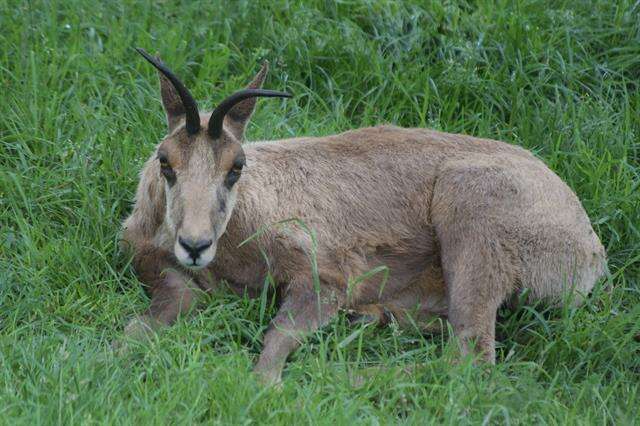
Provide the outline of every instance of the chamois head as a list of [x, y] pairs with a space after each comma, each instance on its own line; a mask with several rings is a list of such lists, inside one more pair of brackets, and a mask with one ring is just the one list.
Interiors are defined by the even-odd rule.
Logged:
[[195, 100], [178, 78], [157, 58], [152, 57], [142, 49], [136, 50], [159, 71], [162, 101], [168, 121], [168, 134], [159, 145], [157, 149], [158, 172], [162, 175], [165, 182], [165, 221], [173, 236], [173, 248], [176, 258], [185, 266], [197, 269], [203, 268], [213, 260], [216, 252], [217, 241], [224, 232], [234, 206], [237, 192], [236, 182], [240, 179], [245, 160], [241, 143], [246, 125], [255, 107], [256, 97], [292, 97], [287, 93], [260, 89], [267, 72], [266, 62], [247, 88], [239, 91], [226, 98], [210, 113], [200, 114]]

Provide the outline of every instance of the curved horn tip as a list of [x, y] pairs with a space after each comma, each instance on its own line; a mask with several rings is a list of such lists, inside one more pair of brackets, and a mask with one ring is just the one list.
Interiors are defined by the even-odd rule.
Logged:
[[236, 104], [248, 98], [255, 97], [272, 97], [289, 98], [293, 97], [290, 93], [271, 90], [259, 89], [243, 89], [231, 95], [222, 101], [213, 111], [210, 116], [208, 126], [208, 134], [215, 139], [219, 137], [222, 131], [224, 117]]
[[159, 69], [158, 66], [160, 65], [164, 65], [158, 53], [155, 57], [150, 54], [144, 49], [139, 47], [135, 47], [135, 49], [141, 56], [157, 68]]
[[164, 65], [160, 55], [160, 52], [156, 50], [154, 55], [149, 54], [146, 50], [140, 47], [134, 47], [135, 50], [146, 59], [150, 61], [154, 60], [163, 65]]
[[192, 135], [198, 133], [201, 127], [199, 114], [197, 104], [190, 92], [173, 72], [168, 69], [159, 58], [155, 58], [149, 54], [142, 48], [136, 47], [135, 50], [140, 54], [166, 77], [175, 88], [180, 98], [185, 110], [186, 120], [185, 124], [187, 133]]
[[147, 53], [146, 50], [140, 47], [134, 47], [135, 50], [144, 57], [148, 57], [152, 56]]

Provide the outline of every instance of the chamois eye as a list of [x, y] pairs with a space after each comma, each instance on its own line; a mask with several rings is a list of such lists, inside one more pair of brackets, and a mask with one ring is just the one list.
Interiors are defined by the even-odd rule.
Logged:
[[243, 165], [244, 164], [237, 162], [239, 163], [234, 163], [231, 170], [229, 171], [225, 180], [225, 184], [229, 189], [237, 182], [240, 177], [242, 171]]
[[160, 168], [161, 172], [167, 180], [169, 184], [172, 184], [175, 180], [175, 173], [167, 159], [165, 155], [159, 155], [158, 158], [160, 164]]

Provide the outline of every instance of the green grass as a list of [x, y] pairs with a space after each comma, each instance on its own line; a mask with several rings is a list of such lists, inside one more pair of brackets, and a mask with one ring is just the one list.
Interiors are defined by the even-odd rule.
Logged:
[[[169, 2], [22, 1], [0, 0], [0, 424], [288, 423], [348, 424], [427, 423], [637, 424], [640, 411], [640, 7], [637, 1], [586, 0], [564, 1], [397, 1], [389, 0], [295, 1]], [[261, 388], [250, 372], [273, 308], [263, 311], [260, 302], [222, 294], [209, 297], [202, 310], [124, 356], [113, 356], [108, 343], [121, 335], [126, 319], [145, 308], [148, 303], [127, 261], [117, 250], [118, 226], [130, 209], [139, 169], [165, 130], [154, 70], [133, 51], [133, 45], [160, 52], [207, 108], [248, 81], [265, 57], [273, 66], [266, 86], [295, 92], [294, 101], [262, 101], [248, 132], [250, 140], [326, 134], [383, 122], [427, 127], [505, 140], [533, 150], [577, 192], [608, 252], [612, 275], [581, 309], [548, 313], [542, 308], [500, 312], [498, 366], [485, 372], [465, 362], [454, 363], [454, 343], [445, 335], [424, 336], [414, 330], [349, 326], [342, 316], [291, 356], [281, 391]], [[350, 374], [385, 366], [361, 386], [351, 385]], [[402, 368], [418, 365], [410, 375], [401, 373]]]

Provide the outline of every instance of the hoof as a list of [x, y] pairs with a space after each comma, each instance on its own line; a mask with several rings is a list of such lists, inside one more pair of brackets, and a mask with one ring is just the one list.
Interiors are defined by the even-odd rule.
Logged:
[[364, 313], [359, 312], [355, 311], [349, 311], [347, 314], [347, 319], [350, 325], [366, 324], [375, 324], [379, 326], [385, 326], [390, 322], [392, 318], [392, 314], [387, 310], [383, 308], [379, 308], [379, 312], [373, 313], [368, 312]]
[[253, 373], [255, 374], [258, 381], [262, 386], [267, 387], [271, 387], [280, 390], [282, 389], [282, 382], [281, 373], [276, 371], [266, 371], [254, 369]]

